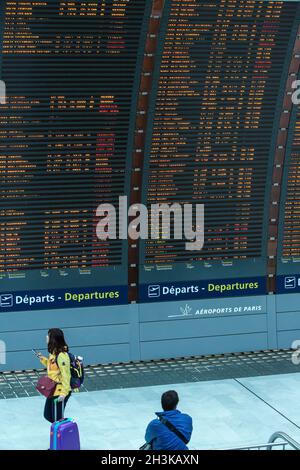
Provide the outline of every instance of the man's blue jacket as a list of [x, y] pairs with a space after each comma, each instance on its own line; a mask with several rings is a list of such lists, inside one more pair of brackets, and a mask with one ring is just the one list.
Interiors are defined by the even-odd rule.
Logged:
[[[151, 421], [146, 429], [145, 440], [148, 443], [153, 441], [152, 446], [153, 450], [188, 450], [188, 448], [184, 442], [164, 424], [157, 418]], [[158, 416], [162, 416], [171, 423], [185, 436], [188, 441], [190, 440], [193, 428], [192, 425], [192, 419], [189, 415], [181, 413], [179, 410], [171, 410], [173, 411], [159, 412], [155, 414]]]

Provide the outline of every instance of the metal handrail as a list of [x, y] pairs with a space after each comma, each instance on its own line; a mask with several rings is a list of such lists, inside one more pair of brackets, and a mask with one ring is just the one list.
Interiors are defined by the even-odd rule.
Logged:
[[[300, 450], [300, 443], [296, 441], [285, 433], [280, 431], [273, 433], [267, 444], [260, 444], [254, 445], [254, 444], [246, 446], [237, 447], [222, 449], [225, 450], [272, 450], [273, 448], [282, 446], [282, 449], [285, 450], [287, 446], [289, 446], [296, 450]], [[279, 438], [283, 442], [276, 442]]]
[[[270, 444], [274, 444], [277, 439], [282, 439], [286, 441], [290, 446], [296, 450], [300, 450], [300, 444], [292, 438], [285, 433], [280, 431], [279, 432], [275, 432], [270, 438], [268, 443]], [[271, 446], [268, 446], [267, 450], [271, 450]]]
[[285, 447], [289, 444], [286, 442], [278, 442], [276, 443], [256, 444], [245, 446], [240, 447], [236, 447], [221, 449], [219, 450], [260, 450], [265, 449], [266, 451], [268, 447], [278, 447], [282, 446], [285, 450]]

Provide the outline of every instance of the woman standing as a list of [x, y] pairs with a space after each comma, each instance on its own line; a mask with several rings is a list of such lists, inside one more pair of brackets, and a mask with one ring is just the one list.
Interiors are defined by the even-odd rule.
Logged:
[[68, 347], [65, 341], [64, 334], [62, 330], [55, 328], [48, 330], [47, 340], [49, 356], [48, 359], [39, 352], [38, 356], [41, 362], [47, 369], [48, 377], [57, 383], [53, 396], [46, 399], [44, 414], [46, 420], [52, 423], [55, 421], [55, 411], [54, 407], [55, 405], [54, 401], [57, 400], [57, 414], [56, 419], [59, 420], [63, 418], [63, 401], [65, 407], [71, 395], [71, 389], [70, 382], [71, 378], [70, 365], [70, 359], [68, 353]]

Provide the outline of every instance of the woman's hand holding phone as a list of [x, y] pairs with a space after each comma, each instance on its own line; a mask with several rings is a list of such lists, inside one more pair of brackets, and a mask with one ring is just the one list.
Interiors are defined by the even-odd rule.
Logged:
[[36, 350], [32, 349], [32, 352], [40, 359], [42, 357], [42, 353]]

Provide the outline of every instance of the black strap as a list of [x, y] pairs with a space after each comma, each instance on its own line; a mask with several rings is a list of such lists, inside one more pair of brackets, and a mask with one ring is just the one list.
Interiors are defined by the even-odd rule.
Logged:
[[186, 444], [190, 441], [175, 427], [175, 426], [163, 417], [162, 416], [158, 416], [159, 420], [171, 431], [181, 440]]
[[143, 444], [139, 449], [140, 450], [153, 450], [153, 443], [155, 439], [154, 439], [148, 443]]

